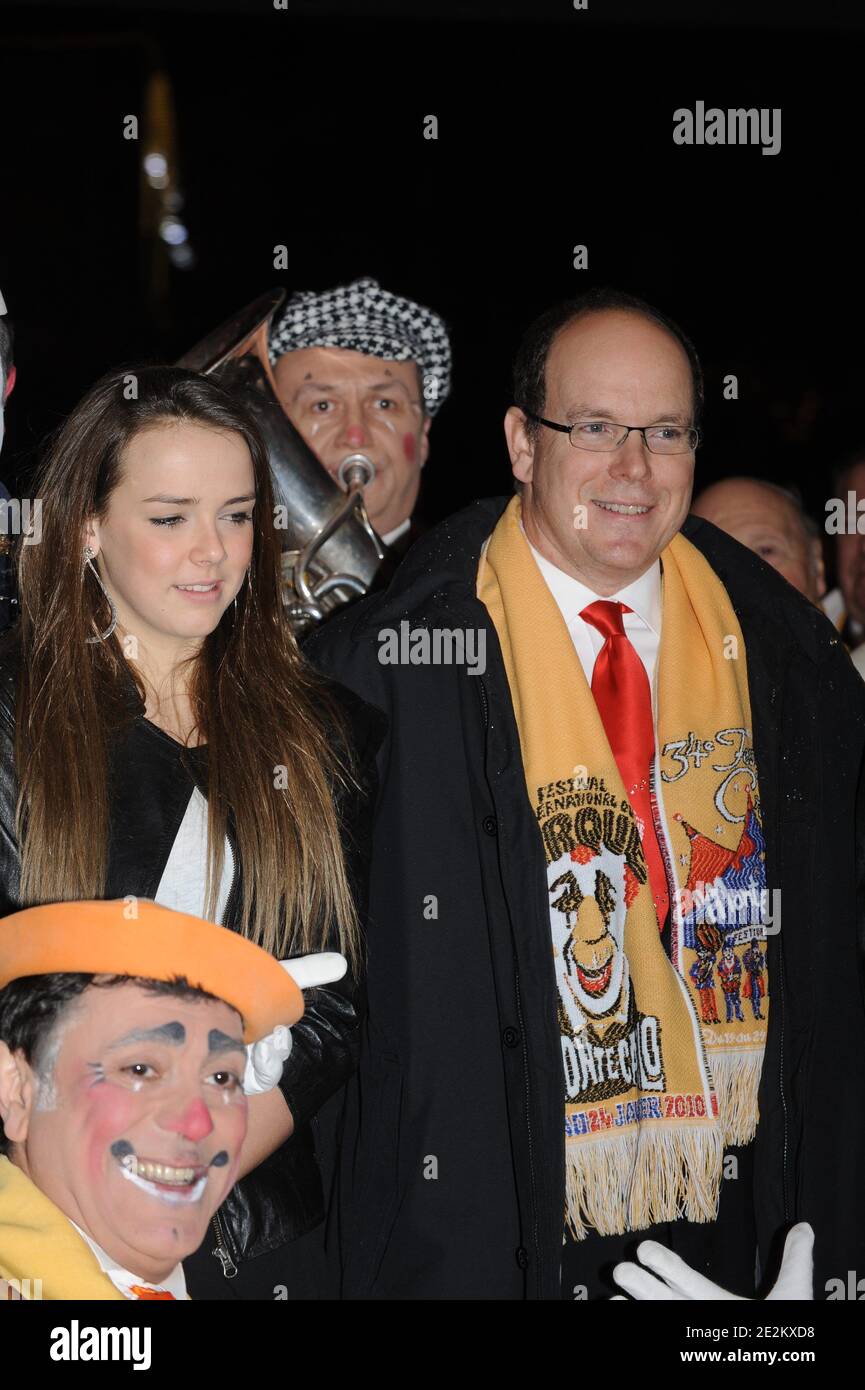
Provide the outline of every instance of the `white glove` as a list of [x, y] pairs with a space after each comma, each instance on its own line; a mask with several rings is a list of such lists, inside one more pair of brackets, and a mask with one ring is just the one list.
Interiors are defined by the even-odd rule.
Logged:
[[[637, 1254], [645, 1269], [633, 1262], [625, 1262], [614, 1267], [613, 1276], [616, 1283], [636, 1300], [677, 1301], [752, 1301], [726, 1291], [693, 1270], [676, 1254], [654, 1241], [646, 1240], [637, 1247]], [[797, 1223], [788, 1233], [778, 1279], [764, 1301], [813, 1301], [813, 1256], [814, 1230], [808, 1223]], [[622, 1295], [614, 1295], [610, 1301], [625, 1301]]]
[[[291, 1028], [280, 1025], [270, 1034], [247, 1047], [247, 1059], [243, 1081], [243, 1090], [248, 1095], [261, 1094], [274, 1088], [280, 1081], [284, 1063], [292, 1049]], [[346, 958], [339, 953], [325, 952], [278, 962], [302, 990], [336, 982], [345, 975], [347, 968]]]

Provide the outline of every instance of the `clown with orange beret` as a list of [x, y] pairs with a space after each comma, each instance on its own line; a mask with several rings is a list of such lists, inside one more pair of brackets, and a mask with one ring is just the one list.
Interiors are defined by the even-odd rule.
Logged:
[[291, 1044], [291, 1028], [304, 1013], [301, 989], [340, 978], [346, 961], [336, 954], [280, 962], [238, 933], [144, 900], [61, 903], [26, 909], [4, 919], [0, 933], [0, 1296], [12, 1299], [187, 1299], [182, 1260], [200, 1246], [212, 1217], [235, 1181], [247, 1126], [247, 1095], [276, 1085]]

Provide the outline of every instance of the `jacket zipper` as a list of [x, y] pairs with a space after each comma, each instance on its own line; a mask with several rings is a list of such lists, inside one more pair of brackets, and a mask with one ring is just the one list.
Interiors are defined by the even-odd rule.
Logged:
[[484, 723], [484, 731], [486, 736], [489, 723], [487, 698], [484, 683], [482, 677], [478, 677], [478, 687], [482, 703]]
[[[530, 1105], [530, 1081], [525, 1027], [522, 1009], [519, 970], [515, 967], [516, 1006], [520, 1032], [525, 1092], [527, 1142], [532, 1206], [532, 1237], [538, 1264], [538, 1285], [540, 1289], [543, 1263], [541, 1256], [538, 1231], [538, 1213], [536, 1176], [534, 1160], [534, 1147]], [[489, 727], [489, 707], [483, 678], [478, 676], [478, 688], [482, 704], [484, 722], [485, 748]], [[490, 793], [495, 806], [495, 800], [490, 787]]]
[[538, 1275], [539, 1287], [542, 1271], [542, 1263], [539, 1240], [533, 1137], [530, 1113], [530, 1083], [525, 1029], [522, 1012], [519, 971], [515, 970], [515, 976], [517, 1013], [522, 1043], [522, 1053], [525, 1090], [527, 1139], [532, 1199], [532, 1236], [538, 1263]]
[[781, 1000], [780, 1046], [779, 1068], [780, 1076], [780, 1089], [783, 1113], [783, 1166], [782, 1164], [784, 1209], [785, 1222], [789, 1222], [788, 1179], [788, 1116], [784, 1085], [784, 996], [782, 946], [779, 932], [778, 941], [779, 979]]
[[235, 1277], [238, 1273], [238, 1269], [229, 1252], [223, 1237], [223, 1230], [218, 1212], [215, 1212], [211, 1224], [215, 1233], [217, 1244], [211, 1253], [219, 1259], [224, 1277], [228, 1279]]

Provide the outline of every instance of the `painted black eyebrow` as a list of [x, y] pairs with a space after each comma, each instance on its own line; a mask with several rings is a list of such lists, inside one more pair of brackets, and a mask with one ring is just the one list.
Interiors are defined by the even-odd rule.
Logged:
[[245, 1045], [242, 1040], [226, 1034], [218, 1029], [212, 1029], [208, 1035], [208, 1045], [210, 1053], [217, 1053], [225, 1051], [245, 1051]]
[[182, 1045], [186, 1039], [186, 1031], [184, 1025], [177, 1021], [173, 1021], [152, 1029], [135, 1029], [123, 1037], [112, 1043], [105, 1050], [109, 1052], [132, 1043], [141, 1042], [160, 1042], [175, 1045]]

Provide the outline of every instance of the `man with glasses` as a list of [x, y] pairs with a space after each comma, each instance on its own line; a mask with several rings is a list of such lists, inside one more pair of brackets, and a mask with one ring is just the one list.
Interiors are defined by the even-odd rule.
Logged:
[[[337, 1218], [347, 1298], [606, 1298], [619, 1286], [636, 1298], [812, 1297], [820, 1297], [845, 1270], [865, 1265], [865, 1014], [857, 950], [857, 892], [865, 865], [855, 828], [862, 812], [865, 693], [828, 621], [755, 554], [689, 513], [704, 387], [697, 353], [678, 326], [650, 305], [621, 292], [595, 291], [546, 312], [526, 333], [515, 364], [515, 399], [504, 425], [518, 496], [476, 502], [418, 542], [386, 594], [367, 599], [311, 640], [311, 657], [389, 715], [390, 733], [381, 750], [370, 898], [368, 1014], [358, 1073], [346, 1090]], [[762, 959], [760, 1012], [718, 1008], [724, 989], [743, 991], [755, 942]], [[472, 669], [460, 661], [459, 636], [486, 660]]]

